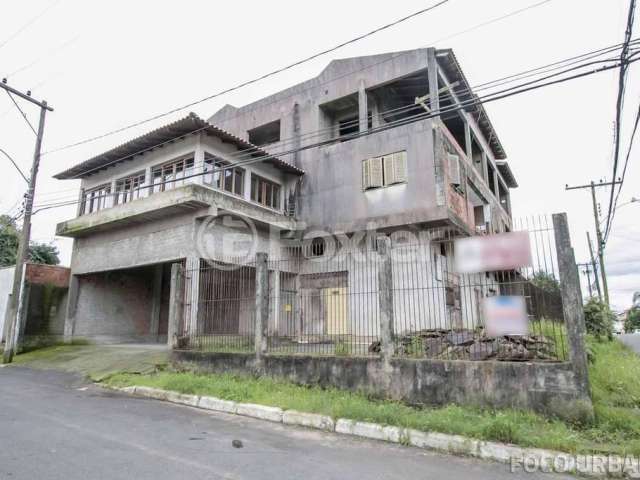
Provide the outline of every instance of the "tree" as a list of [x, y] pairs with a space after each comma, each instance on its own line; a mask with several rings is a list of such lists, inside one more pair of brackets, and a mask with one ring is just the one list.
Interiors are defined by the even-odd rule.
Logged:
[[31, 242], [29, 253], [29, 260], [34, 263], [38, 263], [52, 265], [57, 265], [60, 263], [59, 256], [59, 252], [56, 246], [51, 244]]
[[[13, 218], [6, 215], [0, 215], [0, 267], [12, 266], [16, 264], [17, 252], [19, 244], [19, 240], [20, 232], [17, 227]], [[59, 252], [56, 246], [45, 243], [31, 242], [29, 250], [29, 261], [36, 263], [55, 265], [60, 263], [59, 256]]]
[[603, 337], [610, 340], [613, 339], [613, 326], [615, 319], [615, 315], [605, 303], [594, 297], [595, 298], [590, 298], [584, 307], [585, 324], [587, 332], [595, 336], [599, 340], [603, 338]]
[[16, 227], [15, 222], [9, 215], [0, 215], [0, 266], [4, 267], [8, 266], [15, 265], [17, 252], [19, 241], [19, 233]]
[[559, 292], [560, 290], [559, 283], [556, 279], [554, 275], [546, 272], [542, 270], [538, 270], [540, 271], [536, 272], [530, 282], [535, 286], [546, 292]]
[[636, 307], [632, 307], [627, 313], [624, 323], [624, 329], [626, 333], [632, 333], [636, 330], [640, 329], [640, 308]]

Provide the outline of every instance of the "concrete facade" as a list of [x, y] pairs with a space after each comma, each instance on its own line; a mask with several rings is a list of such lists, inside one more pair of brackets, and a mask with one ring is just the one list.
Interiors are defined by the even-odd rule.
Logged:
[[[226, 106], [204, 123], [193, 114], [97, 156], [60, 174], [56, 178], [81, 178], [78, 217], [58, 224], [57, 234], [74, 238], [71, 287], [65, 330], [66, 337], [83, 336], [99, 341], [163, 341], [171, 327], [159, 320], [169, 316], [168, 296], [170, 264], [181, 263], [187, 272], [199, 269], [203, 258], [223, 260], [234, 256], [224, 247], [251, 244], [251, 254], [231, 263], [253, 262], [257, 252], [266, 252], [271, 260], [288, 256], [285, 247], [321, 230], [320, 236], [376, 230], [388, 235], [407, 228], [423, 232], [442, 226], [456, 228], [461, 235], [510, 230], [511, 219], [508, 189], [516, 185], [505, 160], [505, 153], [482, 107], [466, 103], [470, 88], [451, 50], [424, 49], [333, 61], [318, 77], [240, 108]], [[295, 270], [273, 265], [267, 275], [270, 303], [261, 324], [269, 331], [288, 336], [301, 317], [298, 308], [289, 310], [284, 321], [281, 305], [291, 305], [288, 296], [323, 288], [304, 282], [304, 275], [330, 273], [330, 262], [320, 268], [310, 263]], [[453, 321], [445, 297], [419, 298], [411, 299], [432, 327], [461, 328], [471, 321], [458, 315]], [[190, 275], [187, 288], [189, 309], [185, 328], [201, 332], [202, 315], [196, 311], [207, 291], [202, 275]], [[439, 247], [426, 243], [427, 254], [418, 265], [424, 273], [415, 292], [444, 281]], [[211, 159], [243, 170], [241, 193], [212, 184]], [[346, 276], [350, 294], [376, 286], [376, 272], [355, 268], [333, 271]], [[351, 318], [366, 317], [366, 330], [375, 336], [379, 333], [374, 313], [378, 307], [376, 298], [367, 304], [348, 304]], [[365, 184], [365, 163], [368, 159], [396, 155], [404, 161], [380, 164], [379, 179], [385, 184]], [[417, 311], [396, 311], [396, 332], [410, 324]], [[135, 196], [123, 202], [123, 181], [137, 182]], [[169, 179], [155, 174], [159, 167], [181, 163]], [[390, 281], [400, 289], [404, 284], [402, 272], [394, 272]], [[477, 298], [469, 294], [465, 310], [476, 311]], [[234, 294], [246, 296], [263, 287], [256, 284]], [[238, 321], [245, 333], [254, 327], [248, 317]], [[312, 333], [326, 333], [327, 326], [320, 322]], [[242, 226], [228, 218], [248, 220], [249, 229]], [[261, 200], [272, 194], [269, 206]], [[255, 186], [254, 177], [266, 183]]]

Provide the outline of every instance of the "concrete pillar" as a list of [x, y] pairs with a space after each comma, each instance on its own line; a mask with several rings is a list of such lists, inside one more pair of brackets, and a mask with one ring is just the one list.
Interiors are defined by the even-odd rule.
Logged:
[[359, 118], [359, 131], [364, 132], [368, 130], [368, 104], [367, 93], [366, 93], [364, 80], [360, 80], [358, 94]]
[[374, 95], [367, 95], [368, 107], [371, 112], [372, 116], [372, 128], [376, 128], [382, 125], [382, 120], [380, 117], [380, 112], [378, 104]]
[[79, 194], [77, 211], [76, 212], [76, 216], [81, 216], [84, 212], [84, 200], [83, 202], [85, 190], [84, 188], [80, 188]]
[[462, 146], [466, 153], [466, 155], [470, 163], [473, 163], [472, 156], [472, 151], [471, 130], [469, 124], [465, 118], [464, 122], [465, 136], [465, 144], [466, 145]]
[[184, 309], [184, 267], [179, 263], [173, 263], [171, 266], [170, 293], [169, 300], [169, 311], [167, 339], [169, 348], [178, 348], [178, 343], [177, 338], [182, 335], [181, 328], [181, 324], [183, 319]]
[[295, 277], [294, 282], [295, 295], [294, 299], [293, 312], [293, 324], [294, 322], [293, 332], [288, 333], [293, 334], [301, 337], [303, 333], [302, 316], [302, 290], [300, 271], [301, 266], [299, 261], [297, 266], [298, 272]]
[[300, 153], [298, 150], [301, 145], [301, 139], [300, 137], [301, 133], [299, 105], [297, 102], [293, 104], [292, 115], [292, 137], [293, 139], [292, 144], [294, 152], [293, 155], [293, 162], [295, 166], [300, 167]]
[[200, 257], [189, 257], [186, 259], [185, 272], [185, 281], [187, 284], [185, 287], [187, 296], [186, 301], [189, 305], [188, 320], [188, 333], [191, 345], [195, 345], [196, 338], [199, 333], [198, 311], [199, 303], [200, 271]]
[[255, 283], [256, 287], [255, 312], [255, 344], [256, 358], [259, 362], [262, 356], [267, 353], [267, 333], [269, 309], [269, 305], [268, 258], [268, 254], [264, 252], [258, 252], [256, 255], [256, 265], [255, 272], [256, 278]]
[[116, 205], [116, 190], [117, 180], [115, 179], [111, 181], [110, 188], [110, 194], [105, 200], [105, 207], [108, 208], [112, 207]]
[[488, 186], [488, 164], [489, 160], [487, 154], [483, 152], [482, 159], [482, 163], [483, 177]]
[[0, 331], [0, 343], [6, 340], [6, 336], [9, 329], [11, 305], [12, 293], [7, 293], [7, 302], [5, 308], [4, 317], [4, 321], [2, 331]]
[[569, 358], [580, 390], [583, 396], [590, 397], [587, 357], [585, 346], [586, 331], [579, 275], [571, 242], [566, 213], [552, 215], [554, 228], [563, 310], [569, 348]]
[[152, 309], [151, 314], [149, 334], [152, 340], [157, 342], [159, 333], [160, 314], [162, 297], [163, 264], [154, 265], [152, 293]]
[[439, 111], [438, 80], [438, 68], [435, 48], [427, 48], [427, 69], [429, 92], [429, 104], [431, 111]]
[[[20, 300], [18, 306], [17, 323], [15, 331], [14, 349], [16, 354], [22, 353], [22, 346], [24, 339], [24, 334], [28, 317], [31, 288], [30, 284], [26, 280], [25, 272], [23, 272], [22, 286], [20, 292]], [[26, 272], [26, 263], [24, 266]]]
[[80, 286], [78, 276], [72, 274], [70, 278], [68, 297], [67, 309], [64, 328], [64, 343], [71, 343], [75, 332], [75, 327], [78, 298]]
[[[196, 145], [194, 156], [194, 171], [190, 173], [193, 175], [204, 172], [204, 166], [205, 154], [204, 149], [201, 143], [201, 138], [199, 135]], [[185, 183], [190, 183], [203, 184], [204, 175], [198, 175], [185, 180]]]
[[378, 290], [380, 331], [381, 351], [383, 358], [387, 361], [391, 359], [395, 353], [394, 336], [394, 317], [392, 264], [390, 241], [389, 237], [378, 237], [377, 242], [378, 254], [380, 258], [378, 273]]
[[273, 326], [267, 330], [276, 334], [279, 332], [279, 325], [281, 305], [281, 299], [280, 295], [281, 287], [281, 279], [280, 270], [275, 269], [268, 273], [270, 278], [269, 287], [269, 297], [271, 298], [270, 307], [270, 317], [271, 321], [269, 325]]

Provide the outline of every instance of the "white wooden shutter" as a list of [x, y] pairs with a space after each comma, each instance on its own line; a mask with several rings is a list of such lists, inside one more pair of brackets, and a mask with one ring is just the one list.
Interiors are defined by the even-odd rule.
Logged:
[[370, 182], [369, 187], [379, 187], [383, 186], [383, 161], [382, 157], [374, 157], [370, 159]]
[[461, 183], [460, 160], [458, 155], [452, 154], [447, 155], [448, 160], [449, 174], [449, 183], [455, 185], [460, 185]]
[[393, 154], [393, 167], [394, 183], [399, 183], [407, 181], [406, 153], [406, 151], [401, 151]]
[[365, 159], [362, 163], [362, 186], [363, 190], [365, 190], [371, 187], [369, 187], [370, 181], [370, 159]]
[[393, 154], [387, 155], [380, 157], [382, 160], [384, 171], [384, 185], [390, 185], [395, 183], [394, 158]]

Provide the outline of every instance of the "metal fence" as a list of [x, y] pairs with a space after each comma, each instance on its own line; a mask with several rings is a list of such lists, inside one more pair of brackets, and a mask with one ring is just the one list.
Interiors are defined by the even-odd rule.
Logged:
[[[381, 282], [391, 289], [393, 345], [394, 353], [397, 357], [474, 360], [557, 361], [567, 359], [566, 335], [559, 284], [553, 226], [548, 217], [538, 216], [514, 222], [514, 230], [529, 231], [533, 265], [526, 268], [468, 274], [457, 273], [455, 266], [455, 240], [461, 237], [460, 231], [453, 228], [437, 228], [415, 233], [410, 240], [391, 234], [389, 256], [381, 255], [376, 241], [367, 241], [338, 250], [326, 240], [282, 249], [280, 257], [268, 260], [268, 317], [265, 321], [266, 354], [357, 355], [381, 355]], [[204, 263], [185, 267], [181, 280], [183, 287], [179, 300], [183, 314], [177, 333], [179, 348], [212, 351], [253, 351], [256, 334], [256, 263], [227, 261], [214, 264]], [[525, 298], [530, 334], [489, 337], [485, 329], [484, 298], [497, 295], [513, 295]], [[383, 270], [383, 265], [390, 265], [390, 270]]]

